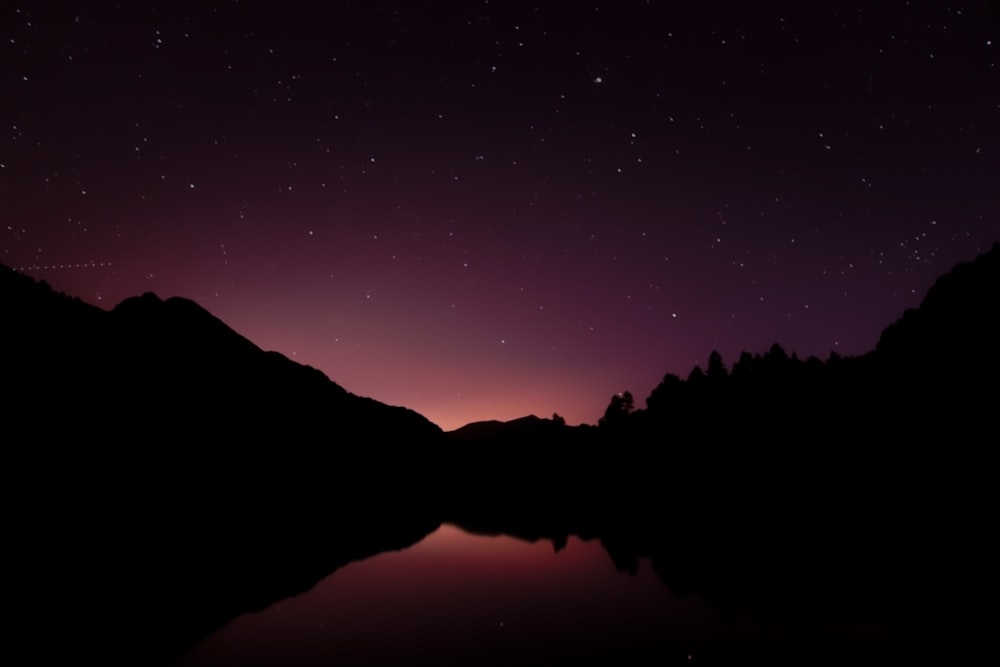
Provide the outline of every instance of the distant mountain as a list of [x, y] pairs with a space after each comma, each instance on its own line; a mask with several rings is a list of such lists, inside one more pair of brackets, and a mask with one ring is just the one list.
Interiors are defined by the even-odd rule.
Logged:
[[585, 437], [593, 428], [585, 425], [572, 427], [566, 425], [564, 420], [556, 414], [550, 419], [539, 418], [535, 415], [530, 415], [505, 422], [496, 420], [474, 422], [447, 433], [451, 441], [460, 444], [485, 443], [503, 441], [509, 443], [513, 440], [536, 442], [544, 441], [551, 443], [577, 437]]

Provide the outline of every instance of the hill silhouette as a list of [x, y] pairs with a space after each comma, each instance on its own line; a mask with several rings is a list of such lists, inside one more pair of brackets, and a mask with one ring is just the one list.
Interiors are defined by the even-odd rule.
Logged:
[[600, 539], [618, 569], [634, 572], [639, 557], [650, 557], [659, 576], [678, 593], [695, 592], [722, 608], [805, 618], [878, 616], [911, 626], [919, 654], [981, 637], [987, 621], [968, 602], [997, 592], [991, 531], [994, 488], [987, 444], [996, 439], [1000, 245], [989, 252], [941, 277], [920, 305], [886, 328], [875, 351], [857, 358], [799, 359], [776, 344], [763, 354], [745, 353], [729, 368], [716, 352], [684, 379], [668, 374], [640, 407], [616, 395], [598, 426], [568, 427], [559, 418], [477, 423], [446, 435], [417, 413], [353, 395], [316, 370], [262, 350], [191, 301], [144, 294], [106, 312], [0, 267], [0, 304], [6, 323], [0, 331], [9, 471], [11, 608], [21, 610], [11, 628], [14, 655], [29, 649], [40, 665], [98, 655], [104, 664], [165, 663], [241, 612], [296, 594], [350, 561], [413, 544], [444, 521], [481, 533], [502, 533], [565, 545], [568, 535]]
[[[3, 412], [8, 474], [7, 497], [11, 511], [9, 567], [16, 573], [10, 603], [19, 610], [8, 634], [37, 664], [62, 663], [88, 655], [110, 664], [153, 664], [166, 661], [238, 614], [305, 590], [345, 562], [416, 542], [436, 526], [435, 514], [415, 490], [425, 482], [416, 473], [441, 440], [441, 429], [413, 411], [353, 395], [316, 370], [257, 347], [192, 301], [146, 294], [124, 301], [108, 313], [0, 266], [0, 304], [5, 324], [0, 330], [0, 372], [6, 387]], [[413, 496], [401, 507], [377, 501], [380, 493], [387, 498]]]
[[487, 432], [491, 451], [515, 452], [530, 463], [504, 466], [504, 483], [467, 485], [462, 506], [445, 519], [484, 533], [505, 533], [564, 544], [567, 534], [600, 538], [619, 570], [634, 571], [638, 556], [650, 557], [657, 572], [677, 593], [694, 592], [724, 608], [796, 618], [872, 616], [907, 626], [914, 641], [903, 662], [922, 665], [986, 649], [991, 612], [982, 613], [977, 600], [992, 599], [998, 590], [994, 564], [998, 554], [990, 533], [995, 483], [988, 444], [996, 440], [1000, 355], [1000, 244], [939, 278], [920, 305], [886, 328], [875, 350], [856, 358], [800, 359], [776, 344], [763, 354], [743, 353], [730, 369], [715, 351], [685, 378], [668, 374], [637, 410], [627, 395], [614, 395], [599, 425], [582, 436], [563, 426], [558, 446], [550, 445], [552, 424], [522, 421], [507, 445], [496, 438], [504, 429], [496, 424]]
[[[644, 408], [636, 408], [630, 392], [613, 396], [595, 434], [586, 428], [570, 428], [532, 416], [509, 422], [479, 422], [448, 433], [453, 440], [466, 444], [507, 439], [523, 443], [525, 439], [670, 444], [675, 455], [683, 455], [687, 443], [703, 440], [745, 440], [757, 430], [766, 429], [768, 442], [790, 444], [807, 437], [812, 442], [843, 447], [846, 438], [863, 431], [867, 436], [884, 441], [919, 435], [955, 435], [957, 429], [966, 434], [993, 427], [985, 421], [997, 390], [984, 380], [1000, 371], [1000, 276], [1000, 244], [996, 243], [976, 260], [961, 263], [937, 280], [921, 303], [885, 328], [875, 349], [859, 357], [843, 357], [833, 352], [825, 361], [812, 356], [804, 360], [775, 343], [764, 354], [743, 352], [730, 369], [717, 351], [710, 354], [704, 370], [696, 365], [685, 378], [669, 373], [646, 399]], [[698, 446], [685, 453], [696, 457]]]
[[[44, 283], [38, 283], [5, 267], [0, 272], [0, 293], [7, 322], [0, 340], [8, 351], [3, 361], [6, 379], [22, 391], [15, 392], [13, 417], [33, 421], [32, 428], [56, 436], [63, 428], [77, 435], [101, 414], [113, 413], [116, 419], [101, 419], [99, 434], [103, 441], [147, 435], [158, 437], [222, 437], [230, 441], [249, 436], [281, 438], [297, 435], [312, 441], [317, 434], [337, 435], [347, 448], [362, 435], [331, 420], [333, 414], [365, 426], [365, 438], [434, 437], [441, 429], [411, 410], [386, 406], [369, 399], [354, 396], [315, 369], [291, 361], [277, 352], [264, 352], [192, 301], [177, 297], [163, 300], [151, 293], [125, 300], [109, 313], [53, 291]], [[70, 419], [34, 419], [53, 407]], [[134, 430], [139, 423], [149, 428], [145, 435]]]

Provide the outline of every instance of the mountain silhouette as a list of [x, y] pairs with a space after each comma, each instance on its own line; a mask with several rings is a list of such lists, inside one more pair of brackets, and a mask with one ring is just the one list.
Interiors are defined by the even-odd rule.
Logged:
[[[238, 614], [303, 591], [346, 562], [416, 542], [439, 524], [418, 489], [427, 482], [418, 474], [443, 440], [441, 429], [413, 411], [353, 395], [316, 370], [257, 347], [192, 301], [146, 294], [126, 300], [109, 312], [66, 296], [5, 267], [0, 267], [0, 304], [5, 324], [0, 330], [0, 372], [6, 387], [3, 412], [9, 481], [11, 608], [18, 610], [9, 635], [37, 664], [63, 663], [88, 655], [110, 664], [152, 664], [167, 661]], [[380, 499], [409, 498], [401, 507]]]
[[800, 359], [776, 344], [763, 354], [743, 353], [729, 370], [717, 352], [685, 378], [668, 374], [639, 410], [615, 394], [599, 427], [578, 438], [563, 426], [561, 447], [541, 438], [528, 445], [526, 423], [514, 424], [505, 443], [503, 424], [466, 431], [465, 447], [475, 448], [475, 434], [494, 452], [517, 452], [529, 464], [504, 466], [505, 481], [494, 486], [481, 482], [464, 487], [463, 505], [444, 518], [477, 532], [550, 539], [557, 548], [570, 535], [599, 538], [619, 570], [634, 571], [639, 556], [649, 557], [657, 573], [678, 594], [693, 592], [722, 608], [799, 619], [872, 617], [907, 627], [913, 642], [902, 662], [928, 665], [989, 649], [992, 613], [979, 605], [1000, 592], [995, 572], [998, 553], [990, 530], [995, 502], [991, 443], [997, 439], [1000, 360], [1000, 244], [940, 277], [921, 303], [885, 329], [876, 349], [862, 356]]
[[997, 433], [995, 418], [998, 394], [996, 379], [1000, 373], [1000, 287], [1000, 244], [995, 243], [990, 250], [972, 261], [960, 263], [936, 281], [917, 308], [908, 310], [884, 330], [870, 359], [887, 386], [899, 399], [894, 404], [893, 417], [901, 424], [909, 424], [912, 436], [946, 438], [953, 441], [977, 442], [986, 433]]
[[976, 641], [987, 625], [970, 602], [996, 594], [992, 532], [993, 484], [988, 444], [996, 439], [1000, 327], [1000, 245], [940, 278], [921, 304], [885, 329], [875, 350], [859, 357], [802, 360], [776, 344], [764, 354], [745, 353], [729, 368], [717, 352], [684, 379], [668, 374], [640, 408], [616, 395], [599, 426], [568, 427], [558, 416], [472, 424], [447, 434], [412, 410], [353, 395], [316, 370], [262, 350], [190, 300], [143, 294], [104, 311], [0, 266], [0, 370], [7, 389], [4, 408], [8, 471], [10, 609], [18, 610], [9, 632], [12, 654], [32, 655], [39, 665], [97, 656], [105, 664], [166, 663], [235, 616], [303, 591], [348, 562], [414, 543], [446, 521], [479, 533], [550, 539], [558, 550], [571, 534], [601, 541], [618, 570], [633, 571], [644, 556], [676, 593], [694, 592], [721, 608], [804, 618], [875, 615], [911, 627], [917, 653]]
[[550, 419], [539, 418], [535, 414], [504, 422], [497, 420], [474, 422], [463, 426], [447, 434], [452, 442], [463, 445], [475, 443], [481, 445], [489, 442], [511, 444], [519, 441], [556, 443], [569, 440], [576, 441], [587, 438], [594, 431], [589, 425], [567, 426], [562, 418], [557, 415]]
[[[907, 309], [901, 317], [883, 330], [875, 351], [881, 356], [899, 366], [913, 360], [926, 360], [947, 368], [956, 375], [977, 372], [984, 364], [995, 369], [1000, 363], [1000, 353], [996, 345], [1000, 323], [997, 313], [1000, 308], [1000, 243], [994, 243], [990, 250], [971, 261], [960, 263], [936, 280], [917, 308]], [[980, 356], [973, 358], [967, 356], [971, 350]]]
[[[319, 434], [335, 435], [339, 443], [328, 437], [328, 445], [350, 447], [353, 441], [400, 437], [436, 437], [441, 429], [411, 410], [386, 406], [351, 394], [313, 368], [290, 361], [276, 352], [264, 352], [192, 301], [175, 297], [164, 301], [151, 293], [127, 299], [109, 313], [52, 291], [49, 287], [3, 267], [0, 276], [4, 312], [9, 323], [3, 330], [0, 340], [9, 352], [3, 360], [5, 376], [16, 388], [14, 417], [34, 422], [33, 427], [57, 436], [63, 428], [77, 435], [103, 413], [114, 417], [100, 420], [100, 439], [132, 438], [137, 424], [145, 424], [153, 436], [217, 436], [231, 442], [243, 437], [287, 439], [294, 434], [313, 442]], [[74, 420], [37, 418], [53, 407]], [[348, 428], [343, 418], [364, 426], [364, 437]]]

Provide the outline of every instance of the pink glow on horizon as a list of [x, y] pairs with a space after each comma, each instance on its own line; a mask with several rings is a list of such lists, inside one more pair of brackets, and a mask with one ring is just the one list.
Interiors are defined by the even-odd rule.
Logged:
[[530, 7], [504, 3], [438, 3], [437, 10], [388, 12], [378, 3], [319, 2], [293, 13], [274, 12], [266, 3], [206, 4], [151, 1], [132, 5], [47, 3], [8, 12], [0, 71], [9, 85], [0, 144], [0, 261], [105, 309], [144, 291], [193, 299], [261, 347], [317, 367], [348, 391], [417, 410], [447, 430], [471, 421], [559, 413], [570, 423], [596, 423], [612, 394], [629, 389], [639, 407], [666, 372], [684, 376], [716, 349], [730, 365], [743, 350], [764, 353], [774, 341], [801, 357], [862, 354], [873, 348], [882, 329], [919, 301], [936, 277], [1000, 240], [997, 133], [1000, 93], [988, 2], [954, 11], [931, 4], [801, 3], [788, 7], [721, 8], [712, 3], [606, 3], [597, 11], [566, 12], [558, 3]]

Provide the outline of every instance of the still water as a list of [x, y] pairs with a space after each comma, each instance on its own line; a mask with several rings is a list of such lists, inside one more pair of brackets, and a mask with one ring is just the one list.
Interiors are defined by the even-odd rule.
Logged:
[[767, 627], [740, 616], [722, 615], [694, 596], [675, 597], [644, 560], [635, 575], [618, 572], [600, 544], [572, 538], [558, 553], [550, 541], [528, 542], [510, 537], [473, 535], [446, 524], [413, 547], [397, 552], [388, 552], [342, 568], [299, 597], [282, 601], [259, 613], [244, 615], [213, 635], [177, 664], [183, 667], [235, 665], [327, 665], [452, 664], [456, 665], [649, 664], [706, 664], [780, 661], [795, 657], [796, 647], [808, 646], [802, 662], [840, 653], [859, 638], [873, 639], [865, 628], [831, 629]]

